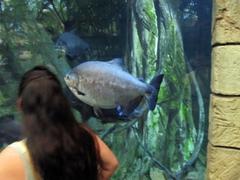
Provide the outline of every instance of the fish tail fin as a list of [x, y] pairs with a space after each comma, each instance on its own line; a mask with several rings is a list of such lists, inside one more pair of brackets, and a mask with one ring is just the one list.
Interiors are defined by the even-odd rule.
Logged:
[[158, 94], [160, 87], [161, 84], [164, 76], [164, 74], [159, 74], [154, 77], [153, 78], [150, 82], [150, 85], [154, 87], [156, 89], [157, 93]]
[[149, 96], [148, 101], [149, 108], [152, 112], [154, 110], [157, 102], [158, 95], [160, 88], [161, 82], [162, 84], [163, 77], [164, 75], [162, 74], [160, 74], [156, 76], [150, 81], [149, 91], [147, 92], [151, 92], [148, 94], [150, 94], [150, 98]]

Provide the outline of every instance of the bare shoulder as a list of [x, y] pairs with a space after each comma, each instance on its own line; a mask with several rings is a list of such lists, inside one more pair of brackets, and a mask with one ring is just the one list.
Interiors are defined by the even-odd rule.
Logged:
[[[0, 167], [4, 166], [5, 165], [13, 163], [11, 160], [13, 160], [20, 159], [18, 153], [12, 148], [8, 146], [9, 147], [7, 147], [0, 152]], [[0, 169], [1, 170], [3, 168], [0, 168]]]
[[112, 151], [98, 135], [92, 130], [86, 126], [84, 125], [81, 126], [88, 131], [93, 137], [96, 143], [96, 147], [99, 153], [101, 161], [100, 179], [101, 180], [108, 180], [113, 174], [117, 168], [119, 164], [118, 160], [114, 153]]
[[23, 180], [25, 176], [24, 172], [23, 163], [20, 158], [18, 153], [12, 148], [11, 147], [7, 147], [1, 151], [0, 154], [0, 180], [2, 179], [7, 180]]

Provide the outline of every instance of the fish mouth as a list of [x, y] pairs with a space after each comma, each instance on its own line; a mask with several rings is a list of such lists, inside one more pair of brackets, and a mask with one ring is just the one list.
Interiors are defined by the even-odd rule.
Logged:
[[70, 72], [66, 74], [64, 78], [65, 83], [70, 87], [74, 87], [76, 84], [77, 81], [78, 83], [78, 78], [76, 76], [73, 72]]
[[65, 75], [64, 80], [67, 86], [70, 86], [71, 84], [69, 79], [67, 75], [66, 77]]
[[70, 82], [71, 80], [71, 78], [69, 74], [70, 73], [66, 74], [64, 78], [65, 82]]

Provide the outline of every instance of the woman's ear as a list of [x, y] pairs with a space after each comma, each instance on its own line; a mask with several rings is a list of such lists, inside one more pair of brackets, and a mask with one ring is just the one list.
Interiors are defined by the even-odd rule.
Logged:
[[16, 104], [17, 110], [22, 111], [22, 98], [21, 97], [17, 99]]

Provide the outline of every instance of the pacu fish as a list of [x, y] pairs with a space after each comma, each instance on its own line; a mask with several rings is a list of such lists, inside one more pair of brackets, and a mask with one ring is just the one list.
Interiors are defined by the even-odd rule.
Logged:
[[[163, 77], [163, 75], [159, 75], [157, 79], [158, 86], [156, 87], [153, 85], [144, 82], [133, 76], [126, 71], [122, 65], [122, 59], [118, 58], [106, 62], [100, 61], [88, 61], [81, 64], [72, 69], [64, 78], [65, 81], [68, 87], [78, 99], [87, 104], [93, 107], [95, 112], [98, 113], [98, 109], [112, 109], [116, 108], [120, 116], [123, 116], [133, 112], [135, 107], [137, 107], [142, 101], [147, 102], [149, 110], [153, 110], [155, 108], [156, 104], [159, 87]], [[157, 81], [155, 79], [154, 83]]]

